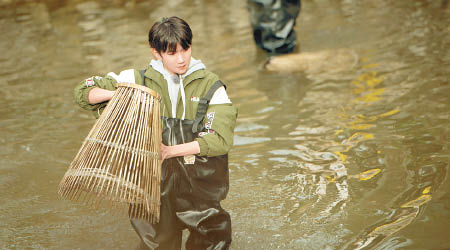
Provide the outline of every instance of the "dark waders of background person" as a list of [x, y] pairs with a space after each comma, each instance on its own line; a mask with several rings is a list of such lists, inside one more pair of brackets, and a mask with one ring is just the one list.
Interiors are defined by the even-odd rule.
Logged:
[[280, 54], [293, 52], [296, 46], [296, 35], [294, 27], [301, 8], [301, 4], [300, 0], [248, 0], [248, 6], [253, 32], [253, 36], [257, 46], [272, 54]]

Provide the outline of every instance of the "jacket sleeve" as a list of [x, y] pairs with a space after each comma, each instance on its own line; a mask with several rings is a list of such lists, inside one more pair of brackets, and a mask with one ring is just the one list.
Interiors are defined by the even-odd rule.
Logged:
[[199, 133], [199, 138], [196, 139], [200, 147], [200, 156], [205, 156], [212, 157], [227, 154], [233, 145], [234, 130], [237, 117], [237, 110], [232, 103], [227, 103], [223, 104], [209, 105], [206, 116], [203, 121], [206, 131]]
[[88, 100], [88, 96], [89, 92], [92, 88], [97, 87], [104, 89], [111, 90], [115, 90], [117, 82], [112, 76], [108, 75], [104, 77], [95, 76], [88, 78], [82, 81], [75, 87], [74, 91], [74, 95], [76, 103], [82, 108], [93, 112], [94, 115], [97, 119], [101, 113], [106, 106], [108, 102], [104, 102], [95, 104], [90, 104]]

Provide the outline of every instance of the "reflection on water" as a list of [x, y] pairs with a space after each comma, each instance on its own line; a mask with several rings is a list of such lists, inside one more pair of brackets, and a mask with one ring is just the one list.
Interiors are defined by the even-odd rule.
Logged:
[[233, 223], [233, 249], [430, 249], [450, 247], [448, 232], [450, 225], [449, 137], [450, 103], [449, 95], [450, 57], [449, 1], [393, 1], [319, 0], [305, 1], [296, 27], [301, 51], [316, 56], [344, 49], [354, 51], [357, 64], [326, 63], [319, 68], [313, 59], [291, 59], [289, 66], [309, 62], [315, 70], [294, 70], [290, 73], [263, 70], [266, 56], [254, 46], [244, 1], [127, 1], [119, 0], [97, 1], [28, 1], [0, 0], [0, 25], [3, 32], [0, 57], [0, 126], [0, 189], [0, 219], [6, 226], [0, 229], [0, 247], [7, 249], [129, 249], [137, 245], [138, 238], [125, 218], [114, 218], [102, 210], [94, 211], [76, 203], [62, 200], [57, 195], [58, 184], [93, 123], [93, 118], [73, 104], [72, 89], [77, 82], [87, 77], [130, 68], [143, 68], [150, 56], [145, 36], [151, 23], [163, 16], [178, 15], [187, 19], [194, 31], [193, 54], [224, 79], [231, 99], [240, 108], [234, 147], [230, 155], [231, 190], [223, 205], [231, 212]]

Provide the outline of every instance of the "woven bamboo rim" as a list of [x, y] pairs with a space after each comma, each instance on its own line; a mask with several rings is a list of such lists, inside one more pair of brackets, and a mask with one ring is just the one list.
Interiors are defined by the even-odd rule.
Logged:
[[155, 91], [145, 86], [132, 83], [117, 83], [116, 86], [119, 87], [128, 87], [137, 89], [145, 92], [148, 93], [159, 100], [161, 100], [161, 98], [159, 94]]

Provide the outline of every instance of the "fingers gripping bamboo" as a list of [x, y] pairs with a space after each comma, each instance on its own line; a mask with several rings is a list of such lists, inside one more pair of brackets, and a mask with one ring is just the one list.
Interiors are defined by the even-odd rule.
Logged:
[[82, 146], [69, 167], [59, 185], [59, 193], [62, 197], [72, 200], [79, 200], [82, 196], [85, 204], [96, 207], [101, 203], [107, 203], [112, 212], [127, 213], [130, 218], [146, 219], [152, 223], [158, 222], [160, 213], [160, 193], [161, 171], [160, 148], [162, 132], [160, 113], [160, 96], [152, 90], [143, 86], [129, 83], [119, 83], [114, 95], [84, 141]]

